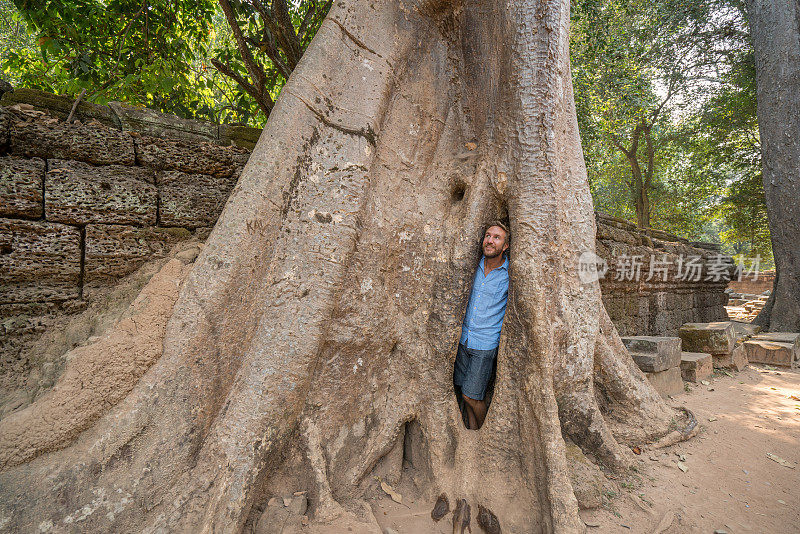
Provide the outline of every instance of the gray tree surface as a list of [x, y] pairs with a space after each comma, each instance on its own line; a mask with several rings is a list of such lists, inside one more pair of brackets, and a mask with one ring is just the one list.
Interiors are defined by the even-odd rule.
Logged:
[[[286, 488], [309, 490], [314, 532], [331, 532], [327, 525], [358, 524], [364, 532], [378, 527], [363, 499], [376, 471], [403, 472], [403, 458], [413, 458], [416, 484], [432, 502], [440, 492], [491, 508], [507, 532], [584, 532], [568, 471], [564, 434], [590, 458], [612, 469], [626, 469], [633, 457], [629, 447], [669, 437], [676, 414], [660, 398], [627, 353], [601, 302], [599, 283], [581, 283], [577, 264], [581, 253], [595, 250], [594, 217], [576, 122], [568, 54], [569, 4], [567, 0], [424, 1], [348, 0], [336, 2], [278, 99], [264, 132], [207, 243], [184, 284], [165, 329], [162, 354], [121, 401], [101, 391], [81, 404], [101, 414], [80, 418], [54, 411], [44, 417], [59, 435], [23, 423], [35, 404], [0, 426], [0, 520], [6, 528], [22, 531], [240, 532], [251, 527], [268, 497]], [[486, 422], [479, 432], [464, 428], [451, 384], [455, 349], [486, 222], [508, 215], [511, 227], [511, 289], [499, 354], [497, 384]]]
[[748, 0], [747, 9], [755, 51], [757, 87], [757, 113], [762, 150], [763, 180], [776, 273], [773, 291], [755, 322], [773, 331], [800, 332], [800, 0]]

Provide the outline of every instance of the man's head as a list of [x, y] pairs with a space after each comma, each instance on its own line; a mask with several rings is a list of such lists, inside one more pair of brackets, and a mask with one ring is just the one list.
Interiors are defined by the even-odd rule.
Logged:
[[510, 233], [508, 227], [503, 223], [499, 221], [494, 221], [486, 230], [482, 245], [483, 254], [488, 258], [494, 258], [504, 253], [509, 248]]

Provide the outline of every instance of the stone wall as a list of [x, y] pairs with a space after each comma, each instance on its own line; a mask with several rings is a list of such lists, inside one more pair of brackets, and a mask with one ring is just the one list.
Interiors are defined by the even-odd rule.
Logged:
[[3, 362], [12, 363], [21, 346], [40, 334], [57, 315], [82, 311], [93, 290], [106, 287], [138, 268], [145, 261], [165, 255], [173, 245], [187, 238], [204, 239], [214, 224], [259, 135], [260, 130], [190, 121], [156, 112], [115, 104], [106, 107], [83, 103], [78, 107], [77, 120], [69, 125], [64, 121], [73, 101], [36, 91], [19, 90], [4, 94], [0, 103], [0, 333]]
[[730, 282], [728, 286], [734, 293], [760, 295], [767, 291], [772, 291], [775, 278], [775, 270], [769, 271], [759, 271], [756, 276], [755, 272], [751, 275], [743, 274], [740, 281], [736, 278]]
[[720, 253], [718, 244], [692, 242], [669, 233], [652, 229], [639, 230], [635, 225], [597, 212], [597, 254], [608, 264], [608, 271], [601, 280], [602, 297], [611, 318], [623, 336], [640, 335], [677, 335], [681, 325], [688, 322], [705, 322], [728, 320], [724, 307], [728, 299], [725, 289], [734, 269], [733, 259]]

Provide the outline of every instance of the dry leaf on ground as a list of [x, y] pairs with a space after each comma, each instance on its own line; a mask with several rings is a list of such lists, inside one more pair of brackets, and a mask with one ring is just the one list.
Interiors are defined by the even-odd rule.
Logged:
[[791, 464], [787, 461], [782, 458], [775, 455], [771, 453], [766, 453], [766, 456], [770, 459], [785, 467], [792, 469], [795, 469], [795, 466]]
[[390, 496], [391, 499], [398, 503], [402, 503], [402, 495], [394, 490], [390, 485], [383, 481], [382, 480], [380, 484], [382, 489], [386, 494]]

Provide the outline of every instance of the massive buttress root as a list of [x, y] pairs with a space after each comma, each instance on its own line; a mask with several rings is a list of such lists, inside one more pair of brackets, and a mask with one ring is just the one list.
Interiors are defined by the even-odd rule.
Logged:
[[[568, 57], [569, 6], [567, 0], [425, 1], [337, 1], [284, 89], [254, 153], [182, 291], [166, 331], [163, 354], [129, 395], [63, 448], [0, 472], [0, 524], [19, 530], [239, 532], [250, 527], [265, 499], [278, 487], [308, 488], [317, 522], [346, 517], [376, 526], [359, 499], [377, 469], [397, 469], [411, 455], [423, 490], [485, 504], [510, 532], [582, 532], [568, 476], [562, 429], [589, 455], [613, 468], [628, 464], [627, 443], [664, 434], [671, 414], [630, 360], [602, 306], [598, 283], [582, 284], [578, 277], [578, 255], [594, 249], [594, 220], [576, 124]], [[498, 382], [485, 426], [478, 432], [465, 430], [450, 385], [455, 348], [485, 223], [506, 214], [511, 222], [511, 290], [498, 363]]]

